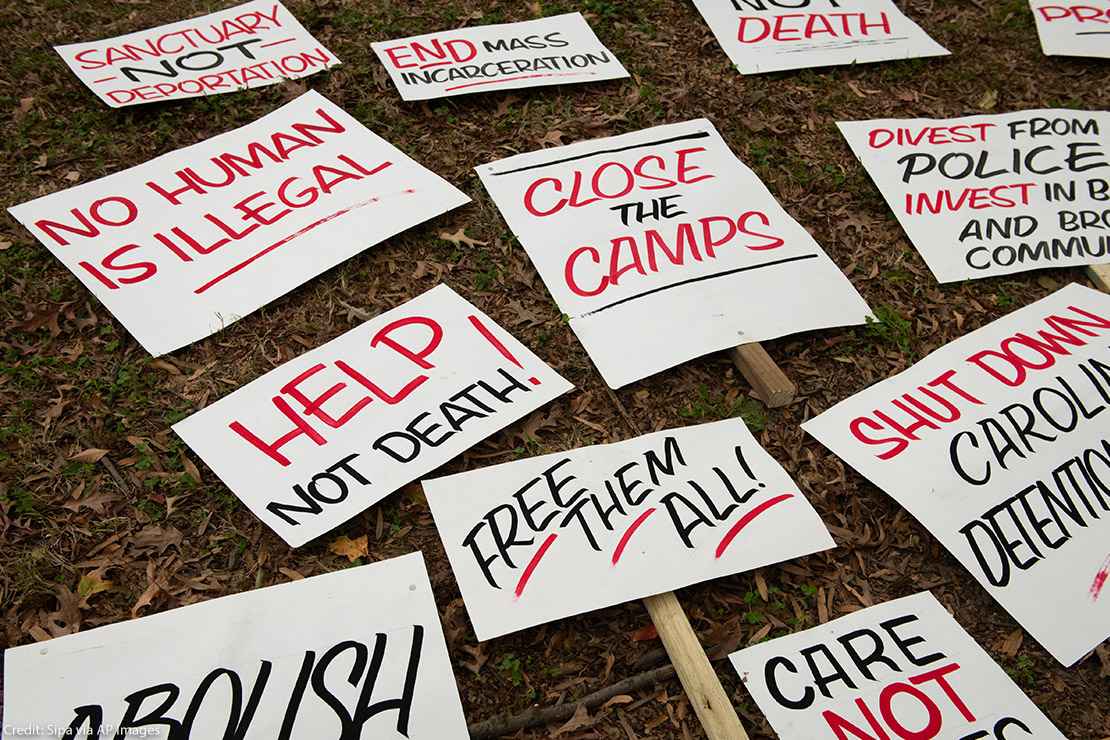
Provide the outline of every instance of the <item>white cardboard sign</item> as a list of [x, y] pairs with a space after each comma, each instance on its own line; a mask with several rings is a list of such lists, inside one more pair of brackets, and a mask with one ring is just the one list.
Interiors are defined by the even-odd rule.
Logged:
[[461, 740], [469, 737], [428, 576], [420, 553], [212, 600], [35, 644], [5, 651], [4, 736], [40, 739], [67, 737], [136, 737], [205, 740], [230, 736], [246, 740], [320, 740], [324, 738], [371, 737], [386, 740]]
[[576, 12], [528, 21], [457, 29], [401, 39], [373, 43], [372, 47], [405, 101], [423, 100], [473, 93], [625, 78], [629, 75], [616, 56], [601, 43], [580, 13]]
[[944, 283], [1013, 273], [1040, 268], [1074, 266], [1110, 261], [1110, 113], [1055, 109], [948, 119], [889, 119], [838, 123], [842, 132], [938, 281]]
[[947, 738], [1004, 740], [1010, 738], [1066, 739], [1059, 731], [928, 591], [864, 609], [808, 630], [767, 641], [732, 654], [730, 658], [745, 685], [781, 740], [845, 740], [849, 738]]
[[892, 0], [693, 0], [728, 57], [742, 74], [755, 74], [787, 70], [843, 65], [945, 55], [950, 53], [926, 34], [919, 26], [901, 12]]
[[11, 208], [9, 212], [74, 273], [152, 355], [167, 353], [210, 335], [372, 245], [469, 201], [469, 197], [377, 136], [318, 93], [310, 92], [251, 124], [112, 175]]
[[828, 549], [835, 545], [815, 510], [781, 466], [761, 448], [741, 420], [735, 419], [660, 432], [613, 444], [594, 446], [518, 461], [423, 482], [425, 492], [479, 641], [540, 624]]
[[804, 429], [908, 509], [1044, 647], [1065, 665], [1071, 665], [1110, 635], [1110, 589], [1105, 589], [1110, 563], [1110, 295], [1074, 284], [946, 345], [907, 370], [856, 394], [803, 425]]
[[709, 352], [807, 330], [863, 323], [869, 311], [865, 302], [807, 231], [785, 212], [756, 175], [736, 158], [709, 121], [702, 119], [520, 155], [476, 168], [512, 231], [517, 235], [563, 313], [610, 387], [617, 388]]
[[258, 0], [200, 17], [100, 41], [59, 46], [54, 48], [76, 75], [106, 104], [117, 107], [231, 92], [275, 84], [287, 79], [301, 78], [340, 64], [338, 59], [307, 32], [288, 9], [274, 0]]
[[341, 524], [407, 483], [442, 465], [482, 440], [574, 387], [494, 322], [444, 284], [274, 369], [172, 427], [248, 507], [290, 545], [297, 547]]
[[1034, 14], [1043, 52], [1047, 55], [1054, 55], [1110, 58], [1110, 0], [1030, 0], [1030, 6]]

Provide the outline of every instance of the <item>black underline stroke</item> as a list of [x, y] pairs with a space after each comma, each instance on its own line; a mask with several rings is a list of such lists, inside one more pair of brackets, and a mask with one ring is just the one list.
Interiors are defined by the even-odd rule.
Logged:
[[1083, 32], [1076, 32], [1076, 35], [1080, 36], [1093, 35], [1105, 35], [1110, 34], [1110, 31], [1087, 31]]
[[536, 164], [500, 172], [491, 173], [492, 176], [497, 176], [517, 173], [583, 159], [604, 154], [610, 154], [633, 150], [639, 148], [661, 145], [679, 141], [710, 137], [710, 132], [697, 132], [697, 133], [678, 136], [662, 140], [642, 143], [613, 149], [601, 150], [544, 163]]
[[756, 264], [692, 278], [656, 288], [621, 299], [583, 314], [579, 318], [587, 317], [628, 302], [635, 300], [657, 293], [690, 284], [740, 273], [789, 263], [817, 258], [818, 254], [811, 254], [787, 258]]

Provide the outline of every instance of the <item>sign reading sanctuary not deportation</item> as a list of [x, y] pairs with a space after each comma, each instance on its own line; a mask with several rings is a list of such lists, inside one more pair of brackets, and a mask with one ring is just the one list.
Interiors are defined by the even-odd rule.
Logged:
[[838, 123], [839, 127], [936, 278], [942, 283], [1014, 273], [1039, 268], [1072, 266], [1110, 262], [1110, 113], [1069, 110], [1032, 110], [1023, 112], [949, 119], [890, 119]]
[[1053, 656], [1070, 666], [1110, 635], [1110, 414], [1110, 295], [1074, 284], [940, 348], [909, 369], [845, 400], [802, 427], [903, 505], [933, 533], [977, 579]]

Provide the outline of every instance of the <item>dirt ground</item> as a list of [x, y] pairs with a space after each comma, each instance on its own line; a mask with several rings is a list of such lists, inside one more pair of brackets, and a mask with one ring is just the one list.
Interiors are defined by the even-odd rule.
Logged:
[[[803, 433], [798, 424], [951, 340], [1084, 276], [1080, 270], [1056, 270], [938, 286], [835, 128], [834, 121], [878, 117], [948, 116], [1043, 107], [1110, 108], [1110, 75], [1105, 61], [1043, 57], [1026, 0], [899, 0], [903, 9], [954, 54], [950, 57], [747, 77], [736, 74], [691, 3], [680, 0], [439, 0], [288, 0], [286, 4], [345, 64], [297, 84], [175, 103], [109, 110], [84, 88], [51, 50], [51, 44], [103, 38], [207, 12], [228, 2], [120, 0], [9, 0], [0, 11], [0, 97], [5, 207], [117, 171], [256, 119], [312, 86], [381, 135], [467, 192], [475, 202], [368, 250], [213, 337], [154, 362], [60, 263], [5, 214], [0, 230], [0, 607], [5, 645], [15, 645], [351, 565], [328, 548], [336, 538], [368, 536], [370, 561], [425, 551], [468, 721], [568, 701], [659, 664], [649, 659], [660, 646], [641, 603], [618, 606], [478, 645], [418, 484], [411, 485], [319, 540], [294, 552], [262, 525], [170, 431], [169, 425], [304, 351], [445, 281], [507, 328], [578, 387], [445, 467], [445, 473], [630, 436], [632, 432], [471, 168], [519, 152], [705, 116], [842, 268], [883, 320], [875, 325], [794, 336], [764, 345], [800, 387], [799, 400], [785, 409], [765, 411], [723, 354], [695, 360], [617, 392], [630, 417], [645, 431], [741, 415], [818, 509], [841, 547], [824, 554], [683, 590], [679, 595], [705, 645], [730, 648], [790, 632], [886, 600], [930, 588], [1069, 738], [1110, 737], [1110, 649], [1065, 670], [1030, 638], [909, 514]], [[578, 9], [586, 13], [599, 36], [634, 74], [632, 80], [477, 95], [426, 104], [402, 104], [371, 51], [369, 42], [464, 25], [517, 20]], [[674, 679], [600, 711], [560, 737], [693, 738], [704, 736]], [[726, 661], [715, 664], [753, 737], [775, 737]], [[97, 447], [109, 453], [94, 463], [73, 455]], [[548, 738], [554, 727], [519, 735]]]

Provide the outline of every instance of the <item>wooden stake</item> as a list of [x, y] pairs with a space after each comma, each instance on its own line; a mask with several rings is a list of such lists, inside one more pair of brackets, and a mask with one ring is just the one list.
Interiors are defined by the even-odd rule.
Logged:
[[740, 723], [738, 716], [674, 592], [667, 592], [643, 600], [683, 687], [709, 740], [748, 740], [748, 736]]
[[758, 342], [736, 346], [730, 352], [731, 359], [753, 388], [757, 396], [770, 408], [782, 407], [791, 403], [795, 398], [797, 391], [795, 384], [788, 378]]
[[1110, 292], [1110, 264], [1092, 265], [1087, 268], [1088, 275], [1098, 288], [1105, 292]]

